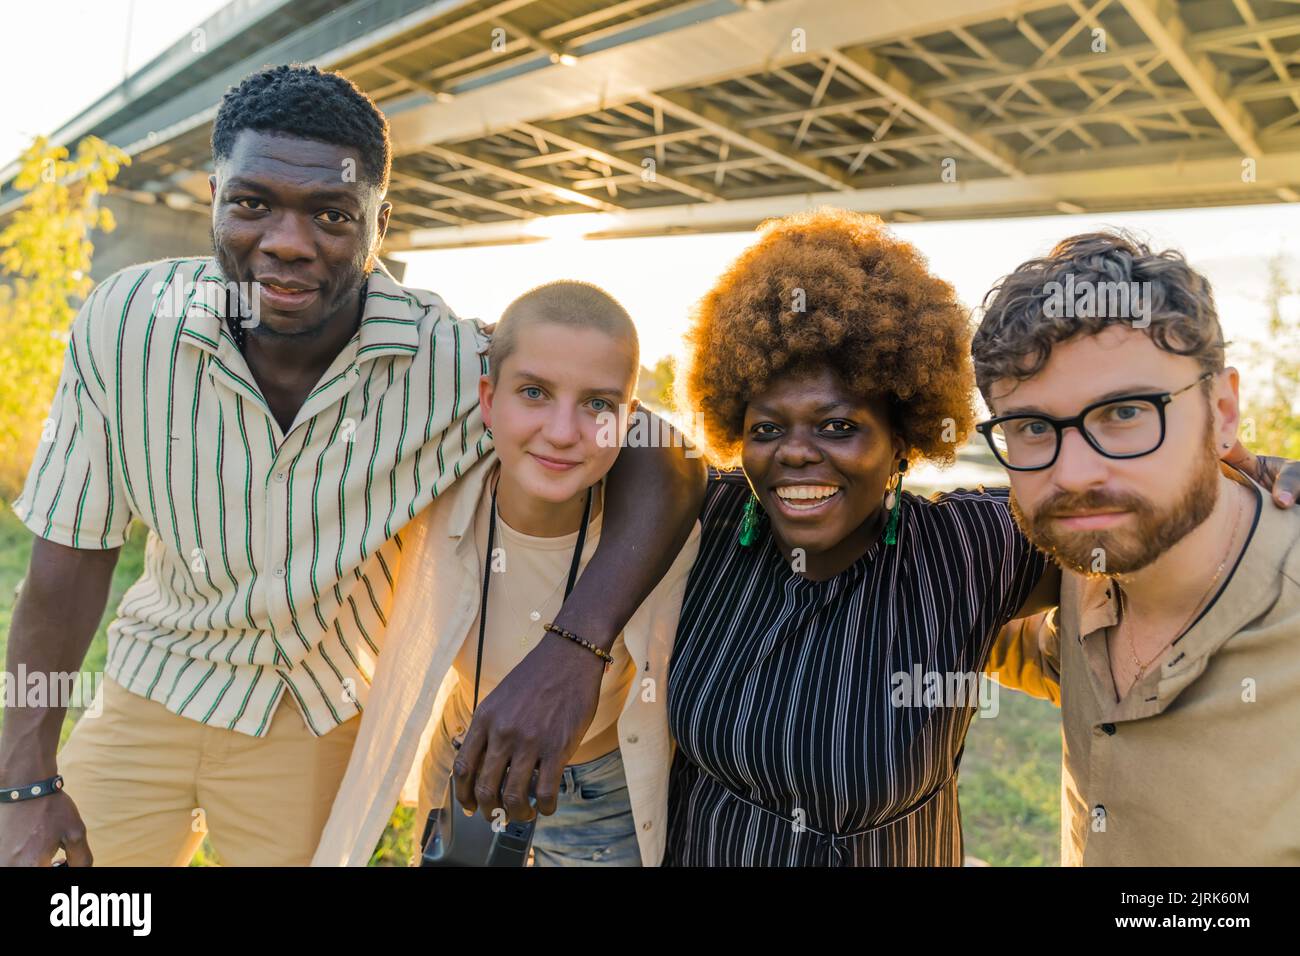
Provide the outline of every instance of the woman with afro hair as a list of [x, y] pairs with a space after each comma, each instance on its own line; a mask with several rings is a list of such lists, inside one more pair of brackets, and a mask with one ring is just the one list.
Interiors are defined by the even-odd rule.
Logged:
[[666, 865], [961, 865], [963, 858], [956, 776], [966, 732], [979, 701], [978, 679], [998, 630], [1012, 619], [1054, 604], [1060, 573], [1020, 534], [1010, 513], [1007, 489], [960, 491], [924, 499], [902, 489], [906, 469], [919, 461], [950, 463], [972, 428], [973, 373], [968, 318], [949, 284], [933, 276], [916, 248], [892, 235], [877, 217], [825, 209], [764, 223], [758, 242], [742, 254], [696, 307], [682, 382], [684, 405], [703, 422], [705, 443], [717, 465], [740, 469], [712, 473], [703, 511], [700, 551], [687, 586], [670, 669], [669, 722], [678, 746], [671, 773]]

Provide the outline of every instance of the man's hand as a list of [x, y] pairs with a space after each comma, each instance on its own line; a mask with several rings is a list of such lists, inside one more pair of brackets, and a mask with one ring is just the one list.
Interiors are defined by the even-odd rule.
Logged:
[[[71, 548], [37, 537], [33, 542], [27, 575], [15, 606], [9, 636], [6, 668], [11, 675], [24, 668], [28, 674], [65, 674], [78, 672], [104, 610], [120, 549], [94, 551]], [[69, 794], [62, 792], [0, 806], [0, 866], [48, 865], [60, 845], [66, 849], [69, 865], [91, 865], [84, 824]], [[51, 777], [57, 772], [56, 755], [67, 702], [50, 699], [39, 706], [22, 702], [6, 710], [0, 741], [0, 786], [16, 787]]]
[[1292, 506], [1300, 496], [1300, 462], [1272, 456], [1258, 456], [1248, 450], [1239, 441], [1223, 457], [1224, 461], [1248, 475], [1262, 487], [1271, 491], [1273, 501], [1278, 507], [1287, 508]]
[[[457, 799], [469, 812], [479, 808], [488, 820], [503, 806], [510, 821], [528, 821], [535, 815], [528, 796], [531, 788], [536, 796], [536, 812], [547, 815], [556, 811], [562, 771], [587, 731], [597, 707], [604, 663], [589, 651], [559, 636], [548, 634], [478, 706], [453, 766]], [[535, 787], [531, 786], [534, 769], [539, 770]]]
[[[93, 858], [87, 839], [85, 827], [73, 801], [67, 793], [59, 792], [52, 795], [0, 806], [0, 866], [50, 866], [55, 853], [60, 847], [64, 848], [69, 866], [92, 866]], [[0, 781], [14, 786], [29, 781]]]

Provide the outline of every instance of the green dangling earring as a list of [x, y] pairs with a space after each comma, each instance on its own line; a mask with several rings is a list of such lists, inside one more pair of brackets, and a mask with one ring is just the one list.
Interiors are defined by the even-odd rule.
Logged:
[[889, 491], [885, 499], [885, 506], [889, 514], [885, 534], [885, 544], [890, 545], [895, 545], [897, 541], [897, 532], [901, 510], [901, 495], [903, 476], [907, 469], [907, 459], [900, 459], [896, 480], [892, 483]]
[[749, 546], [757, 539], [760, 520], [757, 498], [752, 492], [744, 507], [739, 532], [739, 545], [744, 546]]

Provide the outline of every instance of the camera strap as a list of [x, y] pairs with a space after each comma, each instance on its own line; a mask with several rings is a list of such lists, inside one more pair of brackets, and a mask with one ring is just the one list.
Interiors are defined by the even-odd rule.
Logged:
[[[497, 488], [499, 481], [493, 484], [483, 581], [481, 596], [473, 703], [472, 711], [476, 711], [479, 698], [481, 668], [484, 646], [489, 587], [492, 574], [492, 564], [497, 514]], [[593, 494], [591, 486], [586, 493], [583, 516], [570, 566], [564, 594], [566, 600], [577, 581], [585, 541]]]

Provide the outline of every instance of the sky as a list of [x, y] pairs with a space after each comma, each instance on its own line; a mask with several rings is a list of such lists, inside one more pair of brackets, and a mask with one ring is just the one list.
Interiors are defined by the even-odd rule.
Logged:
[[2, 7], [3, 27], [0, 31], [0, 82], [5, 93], [0, 111], [0, 168], [16, 158], [36, 134], [50, 134], [123, 80], [125, 75], [143, 65], [226, 4], [230, 0], [60, 0], [54, 3], [37, 0], [9, 0]]

